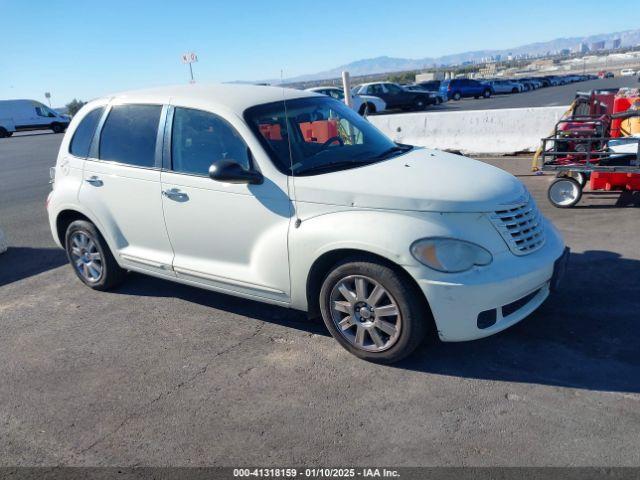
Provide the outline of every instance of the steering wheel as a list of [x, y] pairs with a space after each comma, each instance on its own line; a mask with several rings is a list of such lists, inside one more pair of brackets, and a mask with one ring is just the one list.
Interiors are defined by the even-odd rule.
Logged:
[[327, 148], [334, 143], [337, 142], [341, 145], [339, 146], [344, 146], [344, 142], [342, 138], [339, 136], [333, 136], [327, 140], [322, 144], [322, 148], [323, 150]]

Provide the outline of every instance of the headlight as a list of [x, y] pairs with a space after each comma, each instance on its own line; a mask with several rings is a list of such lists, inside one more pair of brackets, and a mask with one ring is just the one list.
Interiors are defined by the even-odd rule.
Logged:
[[419, 262], [435, 270], [443, 272], [452, 273], [460, 272], [468, 270], [475, 265], [480, 266], [488, 265], [493, 259], [491, 253], [482, 247], [470, 242], [448, 238], [426, 238], [414, 242], [411, 247], [411, 253]]

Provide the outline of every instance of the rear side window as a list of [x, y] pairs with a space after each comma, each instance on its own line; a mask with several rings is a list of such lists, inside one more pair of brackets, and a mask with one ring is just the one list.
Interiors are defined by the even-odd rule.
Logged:
[[231, 125], [225, 120], [215, 114], [199, 110], [177, 107], [174, 114], [171, 144], [172, 156], [172, 170], [176, 172], [203, 175], [208, 175], [209, 169], [213, 162], [224, 159], [236, 161], [246, 169], [251, 168], [251, 163], [248, 148], [244, 141]]
[[134, 166], [145, 167], [153, 167], [155, 163], [155, 151], [158, 129], [162, 106], [158, 105], [117, 105], [112, 108], [108, 116], [101, 133], [99, 149], [99, 159], [113, 161]]
[[104, 110], [102, 106], [89, 112], [81, 121], [74, 133], [70, 146], [70, 153], [75, 156], [80, 157], [87, 157], [89, 154], [91, 143], [95, 130]]

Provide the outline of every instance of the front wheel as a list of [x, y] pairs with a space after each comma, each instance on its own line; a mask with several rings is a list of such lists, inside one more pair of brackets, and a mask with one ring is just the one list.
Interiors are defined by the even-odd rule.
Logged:
[[412, 353], [419, 345], [425, 336], [428, 318], [428, 311], [420, 291], [388, 266], [362, 259], [354, 258], [338, 263], [324, 280], [320, 293], [320, 303], [323, 320], [333, 337], [348, 351], [358, 357], [370, 361], [382, 363], [392, 363], [398, 361]]
[[126, 273], [117, 263], [106, 242], [93, 223], [81, 219], [73, 222], [68, 226], [65, 237], [65, 249], [70, 263], [79, 279], [88, 286], [96, 290], [107, 290], [116, 286], [124, 280]]
[[51, 130], [56, 134], [64, 132], [66, 127], [63, 125], [57, 123], [53, 123], [51, 126]]
[[453, 99], [453, 100], [457, 101], [461, 100], [462, 97], [460, 93], [459, 92], [455, 92], [452, 97]]
[[491, 96], [491, 91], [487, 89], [483, 92], [483, 96], [486, 100], [486, 98], [490, 98]]
[[578, 203], [582, 194], [582, 187], [576, 179], [569, 177], [560, 177], [553, 182], [549, 187], [547, 194], [550, 202], [554, 207], [561, 208], [568, 208], [572, 207]]

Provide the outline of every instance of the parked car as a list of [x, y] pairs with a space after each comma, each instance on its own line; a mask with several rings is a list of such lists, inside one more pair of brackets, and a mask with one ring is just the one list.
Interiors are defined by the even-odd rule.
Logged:
[[[381, 112], [386, 109], [386, 103], [381, 98], [369, 95], [361, 95], [352, 93], [352, 108], [361, 115]], [[340, 88], [329, 86], [324, 87], [314, 87], [306, 89], [306, 90], [326, 95], [344, 102], [344, 90]]]
[[396, 83], [386, 82], [373, 82], [360, 85], [356, 91], [357, 95], [372, 95], [380, 98], [386, 102], [387, 109], [416, 110], [423, 110], [428, 106], [437, 103], [436, 96], [429, 92], [419, 91], [417, 92], [406, 89]]
[[64, 132], [70, 121], [70, 117], [58, 113], [41, 103], [34, 100], [18, 99], [20, 100], [0, 100], [0, 137], [11, 136], [14, 131], [46, 130], [50, 129], [56, 133], [60, 133]]
[[489, 98], [493, 92], [490, 85], [471, 79], [453, 79], [451, 80], [444, 80], [440, 85], [440, 93], [449, 99], [458, 100], [468, 97], [481, 98], [479, 97]]
[[532, 91], [542, 87], [542, 83], [536, 80], [529, 78], [518, 78], [515, 80], [524, 85], [524, 91]]
[[630, 68], [626, 68], [621, 70], [620, 73], [621, 76], [632, 76], [636, 75], [636, 71]]
[[66, 252], [72, 269], [81, 282], [95, 290], [109, 290], [124, 281], [129, 270], [185, 284], [321, 315], [329, 331], [344, 348], [363, 359], [393, 363], [415, 350], [431, 327], [443, 341], [462, 341], [488, 336], [512, 326], [534, 311], [557, 285], [568, 255], [558, 231], [541, 214], [523, 184], [507, 172], [464, 156], [394, 143], [345, 104], [321, 94], [281, 88], [226, 84], [217, 86], [187, 85], [128, 92], [91, 101], [74, 117], [62, 141], [46, 205], [53, 238]]
[[524, 90], [524, 86], [521, 83], [507, 80], [491, 80], [485, 83], [491, 86], [492, 89], [495, 94], [515, 93], [519, 93]]
[[435, 95], [435, 104], [440, 104], [448, 100], [445, 95], [442, 95], [439, 91], [439, 87], [440, 81], [430, 81], [428, 82], [424, 82], [411, 84], [407, 85], [403, 85], [403, 88], [413, 91], [427, 92]]

